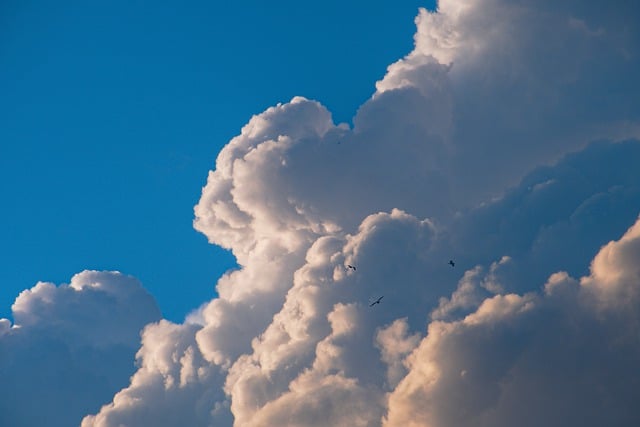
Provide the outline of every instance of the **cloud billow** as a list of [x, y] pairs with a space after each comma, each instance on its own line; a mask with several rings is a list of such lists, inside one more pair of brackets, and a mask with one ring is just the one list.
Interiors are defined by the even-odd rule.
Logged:
[[61, 426], [78, 425], [87, 411], [97, 410], [103, 402], [124, 386], [135, 369], [133, 359], [140, 342], [140, 331], [146, 324], [160, 319], [161, 315], [154, 298], [146, 292], [135, 278], [116, 272], [84, 271], [74, 276], [68, 284], [57, 286], [51, 283], [42, 282], [20, 294], [12, 307], [14, 324], [7, 319], [0, 319], [0, 377], [3, 383], [3, 392], [0, 401], [0, 424], [8, 426]]

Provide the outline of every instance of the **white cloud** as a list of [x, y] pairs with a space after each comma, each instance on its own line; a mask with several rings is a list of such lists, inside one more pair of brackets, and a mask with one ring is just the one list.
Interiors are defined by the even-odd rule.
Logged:
[[[533, 167], [557, 159], [567, 151], [579, 149], [593, 139], [638, 137], [638, 98], [633, 95], [636, 84], [635, 77], [640, 71], [640, 35], [636, 24], [640, 11], [638, 4], [622, 0], [607, 3], [606, 8], [596, 1], [521, 1], [485, 0], [470, 2], [462, 0], [441, 0], [436, 14], [421, 10], [417, 20], [416, 48], [402, 60], [390, 66], [387, 74], [377, 85], [377, 97], [400, 90], [421, 93], [426, 100], [440, 92], [424, 82], [435, 75], [433, 62], [448, 65], [445, 76], [448, 90], [446, 101], [440, 96], [439, 113], [451, 116], [439, 122], [451, 124], [445, 146], [449, 148], [445, 157], [450, 173], [447, 177], [454, 206], [464, 206], [500, 193], [506, 185], [512, 185]], [[576, 21], [599, 33], [598, 37], [577, 29]], [[410, 107], [394, 104], [388, 110], [406, 110]]]
[[[82, 427], [130, 425], [376, 425], [485, 426], [595, 424], [634, 425], [638, 418], [633, 401], [637, 358], [637, 270], [638, 224], [619, 241], [600, 247], [624, 232], [640, 211], [640, 142], [610, 142], [634, 136], [639, 124], [638, 6], [621, 0], [615, 3], [483, 0], [471, 3], [460, 0], [441, 0], [437, 13], [419, 12], [415, 50], [389, 68], [371, 99], [362, 105], [351, 127], [333, 123], [330, 112], [319, 103], [299, 97], [255, 116], [221, 152], [195, 209], [194, 226], [212, 242], [232, 250], [241, 268], [219, 279], [218, 298], [201, 306], [183, 326], [164, 321], [145, 327], [136, 373], [112, 401], [85, 418]], [[47, 323], [49, 302], [76, 310], [75, 291], [92, 296], [102, 285], [73, 285], [63, 290], [44, 284], [18, 298], [15, 318], [26, 325]], [[62, 337], [76, 343], [90, 325], [111, 344], [129, 339], [126, 323], [101, 326], [112, 314], [88, 303], [94, 322], [75, 324], [73, 315], [57, 329]], [[0, 338], [14, 333], [8, 322], [0, 322]]]
[[228, 410], [224, 403], [224, 395], [219, 385], [221, 381], [218, 370], [204, 359], [195, 341], [195, 333], [201, 327], [193, 324], [178, 325], [164, 320], [148, 325], [142, 335], [142, 346], [137, 355], [139, 369], [131, 379], [131, 384], [113, 396], [113, 402], [103, 407], [97, 415], [85, 417], [81, 427], [92, 426], [96, 427], [128, 425], [143, 425], [166, 426], [188, 425], [192, 426], [209, 425], [215, 420], [223, 425], [229, 425]]
[[640, 297], [640, 266], [638, 262], [640, 258], [640, 220], [618, 241], [609, 243], [600, 251], [591, 264], [591, 276], [582, 279], [581, 284], [597, 295], [597, 300], [607, 309], [630, 311], [638, 316], [637, 303]]
[[396, 319], [392, 324], [387, 327], [379, 329], [376, 335], [376, 343], [381, 352], [381, 359], [387, 366], [387, 388], [394, 389], [400, 381], [407, 374], [406, 365], [404, 361], [407, 355], [413, 351], [418, 345], [420, 341], [420, 333], [415, 333], [409, 336], [409, 328], [406, 318]]
[[0, 379], [5, 390], [0, 399], [0, 425], [14, 426], [66, 426], [78, 424], [87, 412], [96, 410], [127, 382], [128, 377], [134, 372], [133, 358], [140, 341], [140, 332], [144, 325], [160, 318], [160, 312], [154, 300], [134, 278], [115, 272], [85, 271], [74, 276], [69, 284], [59, 286], [42, 282], [20, 294], [12, 307], [14, 324], [7, 319], [0, 319]]
[[[205, 233], [211, 241], [233, 249], [243, 266], [243, 253], [262, 237], [279, 241], [289, 249], [304, 237], [292, 231], [308, 230], [320, 234], [342, 228], [352, 232], [364, 217], [374, 212], [399, 208], [419, 217], [433, 217], [444, 222], [454, 212], [501, 193], [537, 165], [547, 163], [598, 138], [637, 136], [639, 101], [633, 94], [640, 65], [637, 57], [623, 54], [637, 47], [636, 6], [608, 6], [605, 14], [585, 3], [484, 0], [472, 3], [452, 0], [440, 2], [437, 14], [422, 10], [417, 20], [416, 48], [402, 60], [390, 66], [387, 74], [377, 85], [377, 93], [358, 110], [352, 130], [334, 124], [328, 111], [318, 104], [299, 97], [254, 117], [238, 136], [221, 152], [196, 211], [196, 228]], [[575, 30], [576, 18], [605, 32], [596, 40]], [[619, 90], [611, 90], [612, 75]]]

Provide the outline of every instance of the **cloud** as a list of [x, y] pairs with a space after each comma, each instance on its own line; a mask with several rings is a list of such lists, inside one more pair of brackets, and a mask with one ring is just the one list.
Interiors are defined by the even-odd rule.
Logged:
[[[334, 425], [368, 425], [381, 416], [382, 406], [368, 406], [368, 411], [355, 418], [352, 410], [329, 398], [339, 396], [350, 396], [362, 405], [364, 401], [383, 401], [384, 392], [377, 386], [385, 380], [385, 371], [374, 343], [376, 324], [390, 321], [406, 311], [412, 311], [432, 298], [433, 289], [425, 286], [422, 293], [409, 291], [425, 272], [422, 266], [423, 257], [434, 236], [431, 224], [396, 210], [389, 214], [377, 214], [365, 219], [357, 234], [340, 239], [335, 237], [320, 238], [309, 250], [306, 264], [296, 272], [294, 283], [287, 295], [284, 305], [267, 328], [252, 344], [253, 352], [240, 357], [230, 369], [225, 386], [231, 397], [233, 414], [238, 425], [268, 425], [286, 415], [275, 416], [275, 411], [287, 411], [291, 402], [300, 402], [316, 393], [325, 397], [292, 418], [292, 425], [324, 425], [329, 415]], [[380, 308], [369, 306], [369, 298], [385, 295]], [[410, 292], [414, 294], [412, 302], [404, 297]], [[358, 266], [355, 272], [347, 268], [347, 264]], [[328, 407], [335, 408], [336, 414], [327, 414]], [[332, 394], [328, 387], [337, 387]]]
[[[398, 208], [419, 217], [431, 217], [445, 222], [455, 211], [475, 205], [515, 185], [530, 169], [556, 160], [598, 138], [621, 139], [638, 136], [638, 98], [633, 95], [640, 64], [637, 56], [638, 30], [635, 21], [639, 8], [623, 0], [606, 8], [606, 14], [588, 2], [481, 1], [472, 3], [453, 0], [439, 2], [437, 14], [421, 10], [417, 20], [416, 48], [403, 59], [391, 65], [372, 98], [361, 107], [354, 119], [354, 129], [332, 123], [330, 112], [316, 102], [297, 97], [254, 117], [220, 154], [196, 210], [195, 227], [207, 235], [212, 242], [232, 249], [242, 265], [245, 251], [263, 236], [291, 247], [303, 237], [298, 233], [306, 229], [317, 235], [340, 228], [353, 231], [367, 214]], [[603, 35], [596, 37], [575, 28], [578, 20], [588, 28], [599, 28]]]
[[[440, 97], [440, 112], [450, 111], [450, 118], [440, 123], [450, 123], [446, 139], [451, 199], [456, 207], [483, 200], [501, 192], [506, 185], [513, 185], [533, 167], [555, 160], [567, 152], [579, 149], [591, 140], [601, 138], [621, 139], [638, 136], [638, 99], [625, 91], [636, 86], [635, 77], [640, 70], [638, 58], [640, 35], [635, 21], [640, 12], [638, 5], [625, 0], [615, 1], [602, 9], [597, 2], [582, 1], [552, 2], [485, 0], [471, 3], [461, 0], [439, 1], [437, 14], [422, 10], [416, 20], [418, 30], [415, 37], [416, 48], [402, 60], [390, 66], [387, 74], [378, 84], [374, 101], [386, 94], [402, 91], [422, 94], [425, 100], [437, 93], [425, 81], [433, 78], [433, 61], [447, 66], [448, 98]], [[384, 110], [408, 110], [407, 106], [392, 105]]]
[[134, 372], [133, 357], [140, 341], [140, 331], [145, 324], [159, 320], [160, 312], [154, 300], [135, 278], [114, 272], [85, 271], [73, 276], [69, 284], [57, 286], [51, 283], [42, 282], [20, 294], [12, 307], [14, 325], [7, 319], [0, 319], [0, 376], [4, 391], [0, 400], [0, 425], [37, 425], [64, 426], [78, 424], [87, 412], [96, 410], [127, 382], [130, 375]]
[[640, 209], [640, 173], [634, 164], [640, 156], [640, 145], [637, 140], [615, 143], [594, 143], [575, 153], [569, 154], [554, 165], [539, 167], [525, 176], [519, 185], [505, 192], [501, 198], [483, 204], [456, 218], [444, 234], [445, 249], [463, 265], [488, 265], [504, 254], [511, 257], [493, 272], [497, 279], [506, 275], [513, 278], [510, 291], [522, 292], [534, 289], [550, 275], [559, 270], [564, 270], [577, 277], [588, 273], [588, 262], [599, 248], [613, 237], [621, 235], [635, 219]]
[[640, 276], [637, 264], [629, 261], [640, 256], [640, 219], [620, 239], [604, 246], [592, 261], [591, 274], [577, 281], [563, 272], [552, 275], [541, 293], [497, 295], [483, 300], [474, 312], [456, 321], [435, 321], [430, 323], [427, 335], [407, 360], [409, 373], [389, 396], [389, 410], [384, 426], [505, 426], [517, 424], [526, 426], [579, 424], [587, 426], [608, 425], [631, 425], [640, 420], [640, 413], [632, 402], [637, 398], [638, 373], [637, 361], [640, 354], [638, 311]]
[[[143, 366], [130, 385], [94, 418], [84, 420], [87, 425], [115, 425], [145, 418], [141, 414], [170, 412], [197, 425], [228, 425], [233, 419], [237, 425], [312, 425], [361, 423], [379, 425], [385, 416], [401, 425], [407, 420], [397, 421], [398, 406], [391, 405], [415, 373], [415, 349], [459, 324], [475, 329], [500, 327], [514, 319], [533, 317], [522, 324], [511, 324], [498, 349], [504, 352], [495, 364], [509, 366], [508, 350], [515, 359], [525, 344], [519, 339], [534, 327], [551, 328], [538, 312], [563, 311], [562, 298], [569, 299], [568, 304], [579, 307], [588, 292], [576, 294], [577, 281], [554, 269], [558, 262], [587, 266], [609, 235], [620, 234], [621, 223], [633, 221], [640, 209], [635, 163], [640, 157], [638, 141], [623, 143], [598, 143], [551, 166], [538, 169], [499, 199], [472, 210], [456, 220], [454, 229], [441, 229], [430, 220], [420, 220], [400, 210], [368, 216], [353, 235], [338, 233], [317, 238], [301, 259], [274, 250], [269, 262], [259, 257], [242, 270], [235, 271], [221, 281], [222, 295], [204, 308], [203, 325], [171, 326], [173, 338], [147, 338], [138, 356]], [[567, 247], [581, 247], [587, 240], [592, 256], [586, 249], [563, 254], [561, 261], [546, 257], [544, 263], [538, 262], [542, 237], [551, 229], [559, 229], [557, 237]], [[283, 291], [281, 307], [253, 334], [248, 330], [260, 327], [255, 310], [267, 317], [260, 309], [262, 299], [267, 304], [269, 284], [273, 295]], [[634, 258], [610, 247], [630, 246], [626, 236], [617, 245], [610, 244], [595, 258], [594, 266], [609, 252], [628, 260]], [[195, 377], [188, 387], [178, 386], [183, 370], [208, 372], [207, 376]], [[480, 365], [487, 356], [475, 347], [461, 350]], [[268, 272], [281, 271], [276, 259], [298, 265], [288, 276]], [[618, 166], [616, 173], [593, 173], [602, 160]], [[540, 291], [545, 278], [533, 284], [532, 266], [542, 270], [533, 276], [551, 275], [544, 295]], [[594, 269], [593, 277], [619, 269], [615, 263]], [[155, 347], [187, 341], [172, 352], [157, 352]], [[589, 330], [599, 316], [592, 316], [573, 328]], [[157, 425], [175, 425], [175, 419], [167, 415], [153, 420]], [[195, 368], [185, 364], [186, 347], [198, 360]], [[446, 262], [452, 250], [461, 257], [453, 270]], [[370, 298], [385, 295], [380, 306], [368, 307]], [[467, 378], [476, 374], [463, 366], [455, 375]], [[491, 236], [490, 245], [474, 247], [472, 242]], [[582, 357], [579, 349], [570, 349], [562, 357]], [[514, 230], [526, 226], [528, 231], [514, 241]], [[561, 210], [552, 202], [570, 198]], [[590, 308], [607, 298], [590, 299]], [[628, 290], [639, 283], [630, 276]], [[166, 329], [171, 324], [165, 323], [150, 328]], [[570, 180], [580, 171], [583, 181]], [[347, 263], [358, 267], [355, 272], [346, 267]], [[443, 425], [456, 425], [457, 421], [443, 421]], [[476, 406], [474, 394], [468, 403]], [[124, 401], [119, 396], [137, 396]], [[256, 250], [256, 254], [266, 254], [265, 249]], [[235, 346], [245, 340], [244, 349]], [[418, 376], [419, 384], [429, 382]], [[423, 335], [427, 323], [429, 335]], [[252, 268], [264, 273], [260, 277]]]
[[218, 386], [221, 380], [215, 367], [205, 361], [195, 341], [195, 332], [201, 327], [193, 324], [178, 325], [164, 320], [147, 326], [142, 335], [142, 346], [136, 355], [139, 368], [131, 379], [131, 384], [113, 396], [113, 402], [104, 406], [96, 416], [86, 416], [82, 422], [83, 426], [157, 425], [155, 426], [200, 425], [208, 425], [222, 413], [222, 425], [229, 425], [230, 421], [224, 418], [227, 413], [222, 403], [216, 406], [217, 402], [224, 401], [224, 394]]
[[[419, 11], [414, 51], [390, 66], [371, 98], [360, 107], [351, 125], [334, 123], [330, 112], [319, 102], [298, 97], [256, 115], [220, 153], [195, 208], [194, 226], [213, 243], [232, 250], [240, 267], [218, 280], [219, 297], [202, 305], [183, 325], [162, 321], [146, 326], [137, 355], [138, 367], [129, 384], [88, 412], [82, 427], [130, 425], [292, 425], [483, 426], [597, 424], [632, 425], [639, 420], [635, 405], [638, 312], [637, 223], [618, 241], [640, 213], [638, 61], [638, 5], [622, 0], [610, 4], [570, 1], [441, 0], [437, 12]], [[133, 339], [126, 312], [111, 320], [110, 299], [89, 297], [103, 289], [84, 285], [57, 288], [43, 283], [17, 299], [16, 325], [53, 325], [63, 312], [48, 315], [50, 306], [69, 307], [69, 319], [51, 330], [56, 339], [76, 344], [93, 334], [114, 345]], [[0, 320], [0, 341], [20, 331]], [[77, 323], [76, 309], [93, 321]], [[89, 302], [74, 300], [79, 289]]]

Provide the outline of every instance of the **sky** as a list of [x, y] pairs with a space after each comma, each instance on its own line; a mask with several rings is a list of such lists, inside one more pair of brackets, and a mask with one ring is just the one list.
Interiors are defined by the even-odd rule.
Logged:
[[162, 4], [152, 12], [140, 4], [113, 4], [111, 11], [80, 3], [56, 11], [39, 4], [9, 3], [2, 15], [3, 109], [2, 179], [7, 208], [3, 210], [3, 311], [0, 317], [0, 425], [108, 427], [113, 426], [393, 426], [464, 427], [637, 425], [640, 370], [640, 86], [640, 6], [634, 1], [440, 0], [437, 5], [405, 2], [389, 5], [327, 3], [312, 10], [296, 4], [218, 6]]
[[180, 323], [186, 314], [214, 295], [216, 279], [235, 264], [233, 256], [192, 229], [193, 209], [219, 150], [236, 134], [251, 116], [301, 93], [331, 106], [336, 120], [349, 122], [360, 104], [370, 96], [372, 82], [382, 77], [388, 64], [412, 49], [412, 21], [418, 7], [430, 4], [413, 0], [375, 7], [366, 2], [324, 2], [311, 10], [295, 1], [226, 3], [156, 1], [151, 9], [146, 3], [117, 1], [106, 4], [73, 0], [59, 3], [8, 0], [0, 6], [0, 65], [1, 191], [6, 204], [1, 213], [0, 317], [11, 317], [10, 307], [18, 293], [42, 280], [66, 284], [74, 274], [85, 269], [116, 270], [138, 277], [155, 296], [165, 317]]

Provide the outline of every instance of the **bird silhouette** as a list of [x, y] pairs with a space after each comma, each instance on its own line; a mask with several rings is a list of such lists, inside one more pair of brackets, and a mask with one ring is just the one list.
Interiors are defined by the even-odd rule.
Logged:
[[354, 270], [355, 271], [356, 271], [356, 267], [349, 264], [348, 263], [347, 267]]
[[448, 264], [452, 266], [453, 267], [455, 267], [455, 262], [453, 260], [449, 260]]
[[370, 306], [371, 307], [377, 304], [380, 304], [380, 302], [384, 296], [380, 296], [377, 300], [371, 303]]

